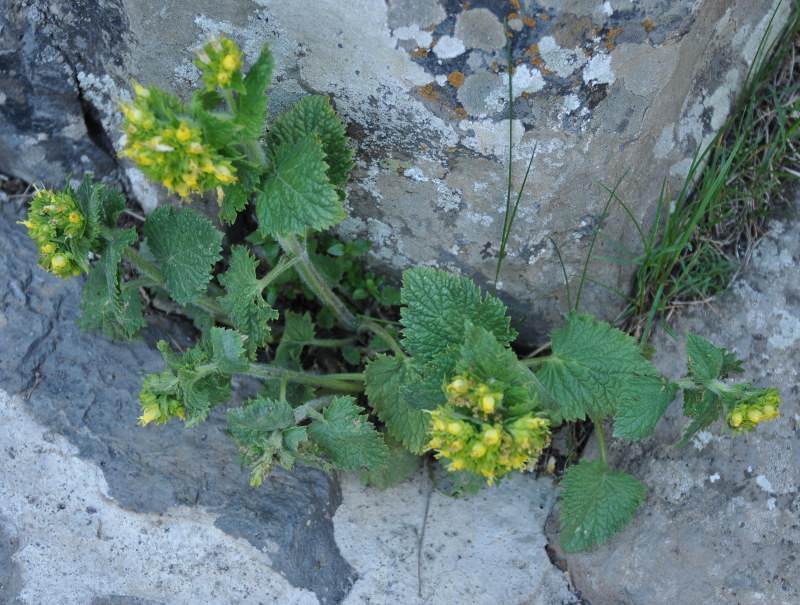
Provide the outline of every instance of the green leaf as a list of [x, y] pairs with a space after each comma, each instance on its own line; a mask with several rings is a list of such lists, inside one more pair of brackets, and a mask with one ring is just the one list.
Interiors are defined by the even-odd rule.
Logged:
[[315, 337], [313, 320], [308, 312], [301, 315], [287, 310], [284, 315], [285, 325], [282, 337], [275, 354], [275, 363], [281, 367], [292, 368], [299, 367], [299, 362], [304, 346]]
[[143, 305], [138, 291], [131, 289], [120, 291], [120, 263], [123, 250], [138, 239], [134, 229], [113, 231], [113, 240], [107, 243], [100, 260], [95, 262], [84, 287], [82, 300], [80, 307], [83, 313], [78, 323], [82, 330], [89, 332], [99, 332], [113, 340], [124, 340], [134, 338], [140, 329], [146, 326], [142, 313]]
[[724, 350], [716, 347], [702, 337], [693, 334], [687, 333], [686, 352], [688, 359], [688, 374], [699, 383], [704, 383], [710, 380], [718, 378], [723, 368], [723, 360]]
[[232, 246], [228, 271], [219, 276], [220, 284], [225, 288], [226, 294], [217, 300], [228, 313], [237, 331], [246, 336], [245, 346], [251, 359], [254, 358], [257, 349], [269, 341], [271, 334], [269, 323], [280, 316], [262, 297], [263, 287], [255, 275], [259, 261], [251, 256], [245, 246]]
[[[492, 333], [479, 326], [474, 326], [471, 322], [467, 322], [459, 360], [455, 367], [455, 374], [468, 371], [484, 382], [497, 381], [505, 385], [503, 406], [512, 410], [514, 415], [522, 415], [536, 408], [539, 400], [534, 376], [527, 368], [521, 365], [514, 351], [500, 344]], [[453, 376], [445, 376], [445, 381], [449, 382]]]
[[566, 419], [583, 419], [587, 416], [598, 418], [615, 414], [623, 386], [633, 375], [650, 376], [657, 375], [652, 365], [641, 356], [639, 348], [633, 338], [604, 322], [599, 321], [589, 314], [570, 312], [563, 326], [551, 333], [553, 355], [545, 360], [536, 375], [554, 400], [559, 403], [561, 412]]
[[75, 193], [75, 197], [81, 206], [84, 216], [88, 216], [93, 230], [98, 224], [114, 229], [118, 217], [125, 207], [125, 198], [116, 188], [110, 188], [103, 184], [94, 182], [87, 174]]
[[689, 416], [693, 418], [692, 422], [686, 428], [680, 440], [673, 444], [674, 447], [680, 447], [687, 444], [694, 436], [695, 434], [709, 426], [719, 418], [723, 409], [723, 402], [712, 392], [707, 390], [697, 391], [684, 390], [684, 412]]
[[444, 271], [425, 268], [404, 271], [401, 301], [405, 306], [401, 312], [401, 321], [404, 327], [404, 346], [412, 355], [429, 359], [454, 344], [462, 344], [467, 321], [489, 330], [502, 345], [507, 345], [517, 336], [510, 326], [510, 318], [506, 316], [506, 308], [500, 300], [488, 294], [482, 298], [479, 288], [469, 279]]
[[274, 431], [281, 431], [295, 426], [295, 421], [293, 408], [288, 403], [265, 398], [259, 397], [249, 401], [244, 406], [229, 409], [227, 413], [228, 429], [230, 435], [235, 438], [238, 443], [244, 445], [262, 442], [266, 438]]
[[250, 68], [243, 81], [244, 87], [244, 93], [238, 96], [236, 103], [236, 108], [234, 121], [243, 127], [245, 138], [261, 138], [268, 113], [268, 99], [266, 91], [270, 84], [274, 66], [272, 54], [265, 45], [256, 61]]
[[327, 165], [324, 160], [325, 155], [321, 146], [309, 137], [295, 143], [286, 143], [277, 147], [273, 161], [256, 197], [256, 210], [260, 232], [276, 236], [304, 233], [307, 228], [318, 231], [332, 227], [344, 219], [346, 215], [341, 201], [326, 175]]
[[172, 298], [181, 305], [186, 305], [196, 300], [204, 293], [211, 278], [212, 267], [220, 258], [221, 245], [223, 234], [215, 228], [208, 219], [189, 209], [177, 210], [171, 207], [164, 206], [158, 208], [149, 215], [143, 227], [148, 249], [160, 266], [168, 290]]
[[625, 383], [620, 392], [620, 400], [614, 420], [614, 427], [613, 436], [626, 438], [632, 440], [637, 440], [652, 436], [657, 423], [677, 394], [678, 388], [676, 384], [655, 376], [634, 376]]
[[223, 186], [224, 194], [218, 215], [220, 220], [230, 225], [234, 223], [239, 213], [246, 208], [249, 200], [250, 192], [247, 191], [238, 184]]
[[245, 350], [243, 346], [243, 336], [237, 332], [226, 328], [215, 327], [210, 330], [209, 339], [211, 350], [211, 362], [217, 365], [219, 371], [223, 373], [241, 373], [247, 371], [250, 365], [246, 357]]
[[362, 413], [364, 410], [356, 405], [354, 398], [347, 396], [338, 396], [322, 411], [322, 418], [315, 419], [308, 427], [309, 438], [333, 464], [335, 468], [346, 471], [357, 470], [363, 467], [372, 468], [380, 468], [384, 464], [388, 451], [382, 439], [381, 435]]
[[211, 345], [206, 341], [202, 341], [182, 355], [176, 355], [165, 341], [159, 341], [157, 346], [168, 366], [172, 369], [177, 380], [174, 394], [181, 399], [186, 413], [186, 425], [190, 426], [206, 419], [210, 409], [228, 399], [230, 395], [231, 381], [230, 374], [222, 372], [212, 360]]
[[347, 146], [348, 139], [344, 136], [345, 128], [331, 107], [328, 97], [316, 95], [304, 97], [290, 110], [277, 119], [271, 127], [266, 141], [267, 147], [274, 150], [282, 145], [298, 143], [309, 137], [320, 141], [324, 152], [328, 179], [335, 188], [342, 188], [347, 181], [349, 172], [354, 165], [351, 160], [352, 152]]
[[366, 385], [365, 389], [369, 402], [389, 433], [412, 452], [421, 453], [426, 449], [427, 440], [426, 435], [430, 417], [418, 404], [420, 399], [409, 399], [404, 396], [405, 386], [412, 382], [414, 375], [403, 360], [396, 357], [381, 354], [369, 363], [365, 370]]
[[612, 472], [604, 462], [583, 460], [579, 465], [569, 467], [561, 483], [562, 489], [560, 508], [560, 521], [561, 525], [560, 542], [566, 552], [575, 552], [589, 549], [595, 545], [601, 544], [628, 523], [636, 510], [644, 501], [645, 487], [631, 475], [619, 472]]
[[231, 149], [233, 144], [242, 142], [248, 139], [242, 127], [231, 119], [230, 116], [208, 111], [203, 108], [200, 102], [193, 99], [189, 109], [191, 117], [198, 122], [203, 132], [203, 140], [215, 149], [219, 150], [231, 159], [236, 159], [242, 156]]
[[419, 469], [423, 461], [422, 457], [406, 450], [402, 445], [387, 437], [388, 455], [385, 463], [382, 467], [363, 471], [360, 476], [360, 482], [364, 485], [369, 485], [378, 489], [383, 490], [401, 483]]

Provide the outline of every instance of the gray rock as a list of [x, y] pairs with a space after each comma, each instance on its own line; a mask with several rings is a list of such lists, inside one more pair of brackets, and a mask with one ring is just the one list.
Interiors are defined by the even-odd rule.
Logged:
[[[12, 605], [22, 586], [22, 581], [18, 567], [12, 559], [12, 555], [19, 549], [19, 540], [6, 534], [5, 528], [0, 525], [0, 605]], [[14, 456], [14, 451], [7, 451], [3, 453], [8, 456]]]
[[[137, 427], [140, 375], [162, 371], [163, 363], [150, 342], [113, 343], [98, 336], [81, 333], [76, 324], [82, 278], [64, 281], [35, 267], [36, 251], [21, 225], [16, 225], [9, 206], [4, 207], [0, 224], [0, 260], [8, 277], [0, 285], [0, 389], [21, 394], [34, 419], [48, 429], [47, 439], [63, 436], [80, 451], [80, 456], [101, 468], [111, 497], [121, 506], [133, 511], [163, 514], [177, 506], [199, 507], [214, 514], [217, 527], [233, 538], [243, 538], [256, 549], [268, 552], [274, 569], [282, 573], [293, 585], [313, 591], [322, 603], [338, 603], [347, 593], [354, 578], [353, 570], [341, 556], [335, 544], [331, 519], [342, 497], [336, 479], [316, 470], [300, 467], [291, 473], [276, 472], [260, 490], [248, 487], [247, 473], [235, 465], [235, 448], [220, 430], [225, 426], [224, 410], [216, 410], [209, 421], [186, 431], [177, 425], [153, 428]], [[167, 334], [149, 334], [149, 338], [185, 338], [174, 324]]]
[[[775, 222], [755, 253], [750, 267], [732, 288], [732, 295], [723, 297], [712, 307], [696, 307], [680, 315], [671, 327], [680, 335], [689, 330], [735, 352], [745, 363], [744, 379], [760, 387], [775, 386], [782, 392], [781, 419], [763, 424], [746, 436], [732, 436], [717, 424], [698, 434], [690, 444], [680, 449], [670, 447], [688, 423], [680, 410], [680, 401], [672, 405], [658, 425], [654, 438], [635, 443], [613, 440], [609, 453], [610, 465], [638, 477], [648, 488], [645, 504], [624, 531], [589, 553], [566, 556], [573, 583], [593, 605], [633, 603], [640, 605], [687, 602], [749, 605], [757, 603], [791, 604], [800, 602], [797, 554], [800, 541], [800, 447], [797, 436], [800, 407], [797, 380], [800, 363], [800, 263], [800, 221], [795, 217], [785, 222]], [[657, 364], [666, 375], [678, 376], [686, 366], [682, 347], [663, 333], [656, 336]]]
[[[392, 274], [423, 263], [460, 271], [486, 285], [493, 281], [505, 205], [505, 179], [509, 133], [503, 19], [509, 17], [514, 71], [514, 187], [519, 188], [528, 158], [537, 151], [498, 288], [517, 315], [525, 318], [523, 339], [537, 340], [556, 324], [565, 308], [565, 292], [550, 238], [559, 244], [569, 274], [579, 273], [607, 197], [595, 180], [613, 186], [626, 174], [617, 191], [641, 222], [651, 220], [664, 177], [678, 190], [696, 148], [708, 142], [727, 117], [778, 0], [726, 0], [614, 2], [523, 2], [513, 16], [504, 3], [475, 1], [464, 11], [459, 3], [422, 0], [389, 3], [321, 0], [312, 7], [296, 2], [160, 2], [157, 7], [141, 0], [8, 1], [0, 22], [4, 53], [0, 74], [0, 170], [58, 186], [66, 173], [87, 170], [125, 182], [147, 209], [165, 197], [130, 166], [118, 166], [118, 117], [112, 100], [129, 97], [129, 77], [186, 92], [198, 76], [187, 53], [212, 35], [224, 32], [242, 45], [250, 62], [264, 43], [271, 42], [277, 65], [270, 106], [278, 113], [311, 91], [331, 96], [353, 139], [357, 163], [349, 194], [352, 216], [339, 229], [346, 236], [365, 236], [376, 244], [372, 261]], [[604, 230], [627, 248], [636, 248], [635, 234], [618, 208]], [[599, 268], [592, 277], [615, 288], [627, 288], [631, 274], [626, 265]], [[618, 300], [600, 287], [585, 299], [598, 314], [616, 315]], [[773, 27], [779, 28], [790, 8], [786, 1]]]

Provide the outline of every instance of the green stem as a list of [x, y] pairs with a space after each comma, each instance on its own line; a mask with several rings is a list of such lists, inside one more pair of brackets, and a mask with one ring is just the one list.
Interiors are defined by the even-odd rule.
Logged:
[[354, 330], [358, 327], [358, 322], [354, 314], [346, 307], [344, 303], [333, 291], [311, 262], [307, 249], [300, 243], [295, 235], [291, 234], [277, 237], [278, 241], [285, 253], [291, 257], [299, 259], [296, 269], [300, 277], [324, 305], [328, 306], [334, 314], [339, 324], [348, 329]]
[[287, 369], [260, 363], [251, 363], [249, 370], [245, 374], [265, 379], [280, 380], [285, 379], [292, 382], [322, 388], [326, 388], [338, 391], [357, 393], [364, 392], [364, 374], [339, 374], [317, 375]]
[[600, 455], [601, 460], [605, 465], [606, 461], [606, 452], [604, 434], [601, 420], [596, 417], [590, 417], [594, 425], [596, 432]]
[[331, 348], [339, 348], [353, 345], [355, 338], [342, 338], [340, 339], [313, 339], [305, 342], [304, 344], [308, 346]]
[[283, 256], [271, 270], [258, 281], [260, 287], [262, 291], [273, 281], [278, 278], [281, 274], [290, 269], [301, 260], [297, 257], [288, 258], [290, 257]]
[[397, 357], [404, 358], [406, 357], [405, 353], [397, 342], [388, 331], [373, 320], [368, 318], [362, 317], [361, 320], [361, 327], [369, 330], [381, 338], [386, 342]]

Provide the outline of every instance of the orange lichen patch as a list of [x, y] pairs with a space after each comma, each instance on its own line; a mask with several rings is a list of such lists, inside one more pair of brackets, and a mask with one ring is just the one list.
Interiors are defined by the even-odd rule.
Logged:
[[583, 51], [586, 57], [591, 56], [593, 52], [592, 49], [584, 49]]
[[452, 86], [456, 88], [460, 88], [464, 84], [465, 80], [465, 75], [461, 72], [455, 71], [450, 73], [448, 77], [448, 81]]
[[512, 8], [519, 9], [520, 9], [520, 4], [519, 0], [510, 0], [510, 4]]
[[420, 146], [419, 149], [420, 152], [424, 152], [427, 151], [427, 147], [425, 146]]
[[457, 107], [454, 111], [454, 118], [459, 120], [463, 120], [468, 119], [468, 114], [466, 110], [462, 107]]
[[653, 21], [649, 19], [645, 19], [642, 23], [645, 29], [649, 32], [653, 30], [654, 28], [654, 23]]
[[606, 40], [605, 47], [610, 51], [614, 49], [615, 45], [615, 38], [622, 32], [622, 27], [616, 27], [610, 29], [603, 38]]
[[468, 2], [464, 2], [461, 6], [461, 9], [465, 11], [471, 6], [471, 2], [470, 1], [466, 1]]
[[516, 64], [518, 65], [522, 63], [523, 61], [523, 59], [522, 58], [518, 58], [517, 60], [516, 58]]
[[411, 52], [411, 56], [417, 58], [424, 57], [428, 57], [429, 51], [430, 50], [424, 47], [418, 47], [418, 48]]
[[544, 13], [540, 13], [538, 17], [542, 20], [550, 20], [551, 17]]
[[497, 62], [493, 62], [491, 66], [490, 65], [490, 70], [496, 73], [500, 72], [500, 68]]
[[458, 252], [462, 254], [468, 254], [469, 250], [469, 249], [465, 247], [462, 247], [458, 249]]
[[531, 44], [531, 46], [525, 52], [526, 55], [529, 55], [538, 54], [538, 45], [536, 44]]
[[525, 92], [524, 92], [519, 95], [523, 98], [527, 99], [531, 97], [531, 93]]
[[518, 19], [519, 18], [519, 14], [515, 12], [514, 12], [507, 14], [507, 19], [510, 21], [514, 19]]
[[426, 84], [426, 85], [418, 87], [419, 94], [427, 100], [432, 101], [437, 101], [441, 96], [437, 93], [432, 84]]
[[525, 25], [530, 27], [534, 27], [537, 25], [537, 21], [533, 18], [525, 16], [524, 15], [521, 19]]

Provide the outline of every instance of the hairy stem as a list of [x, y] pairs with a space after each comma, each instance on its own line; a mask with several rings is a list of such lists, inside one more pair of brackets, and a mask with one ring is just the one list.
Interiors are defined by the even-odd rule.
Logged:
[[251, 363], [249, 369], [245, 374], [269, 380], [280, 380], [285, 379], [291, 382], [317, 387], [330, 389], [343, 392], [359, 393], [364, 391], [364, 374], [339, 374], [317, 375], [259, 363]]
[[354, 330], [358, 327], [358, 322], [354, 314], [346, 307], [344, 303], [333, 291], [311, 262], [306, 248], [300, 243], [294, 234], [277, 237], [280, 245], [286, 254], [298, 259], [296, 270], [302, 280], [315, 294], [323, 304], [329, 307], [334, 314], [339, 324], [348, 329]]
[[597, 437], [601, 461], [605, 464], [606, 462], [606, 452], [604, 434], [602, 426], [602, 421], [596, 417], [592, 417], [591, 419], [594, 425]]
[[397, 342], [387, 330], [371, 319], [367, 318], [361, 318], [361, 327], [370, 331], [384, 340], [397, 357], [404, 358], [406, 357], [405, 353]]

